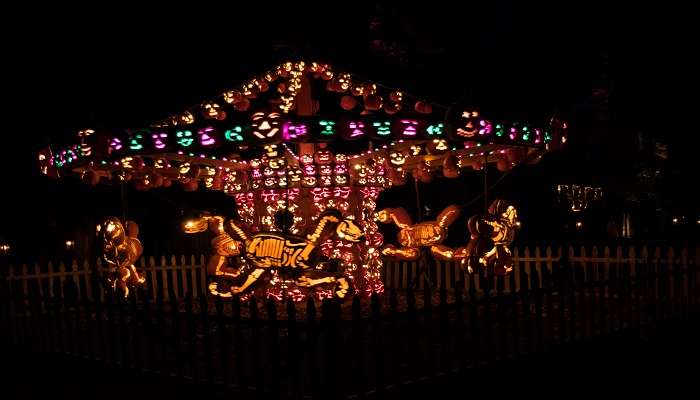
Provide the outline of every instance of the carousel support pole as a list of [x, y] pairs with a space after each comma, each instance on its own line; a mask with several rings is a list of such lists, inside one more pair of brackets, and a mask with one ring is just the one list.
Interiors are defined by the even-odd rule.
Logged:
[[487, 213], [488, 211], [488, 159], [488, 155], [484, 155], [484, 163], [483, 167], [484, 175], [484, 191], [483, 195], [484, 201], [484, 212]]
[[127, 202], [127, 195], [125, 181], [121, 179], [120, 184], [121, 203], [122, 211], [122, 220], [124, 224], [126, 224], [127, 216], [127, 211], [128, 207]]
[[420, 195], [419, 189], [418, 178], [414, 176], [414, 183], [415, 193], [417, 212], [417, 222], [421, 222], [422, 218], [421, 206]]

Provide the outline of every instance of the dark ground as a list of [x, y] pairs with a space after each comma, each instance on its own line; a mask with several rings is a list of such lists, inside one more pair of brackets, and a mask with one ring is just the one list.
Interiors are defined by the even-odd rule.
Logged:
[[[436, 382], [402, 387], [396, 392], [380, 394], [375, 398], [413, 398], [428, 399], [440, 392], [446, 392], [460, 398], [472, 397], [499, 398], [633, 398], [655, 396], [681, 395], [685, 398], [696, 398], [691, 394], [699, 389], [695, 377], [700, 356], [700, 318], [696, 317], [679, 320], [673, 320], [654, 327], [646, 327], [642, 330], [628, 330], [616, 335], [554, 349], [546, 353], [523, 358], [516, 364], [465, 373]], [[46, 355], [23, 358], [17, 350], [7, 349], [3, 353], [0, 377], [5, 399], [88, 398], [112, 399], [131, 398], [245, 398], [240, 395], [221, 389], [212, 390], [202, 386], [176, 382], [168, 378], [155, 377], [103, 368], [87, 362]]]

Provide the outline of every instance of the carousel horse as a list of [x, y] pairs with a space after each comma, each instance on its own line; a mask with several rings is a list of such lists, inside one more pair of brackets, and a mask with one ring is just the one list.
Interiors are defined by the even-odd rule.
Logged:
[[244, 243], [243, 259], [254, 269], [247, 276], [245, 281], [239, 286], [231, 286], [231, 293], [235, 294], [243, 292], [256, 282], [267, 271], [274, 270], [290, 272], [296, 276], [296, 282], [298, 286], [311, 287], [321, 284], [330, 283], [336, 284], [335, 293], [339, 298], [344, 298], [349, 289], [349, 283], [345, 277], [340, 276], [336, 273], [317, 268], [320, 251], [318, 247], [330, 234], [335, 233], [339, 239], [355, 243], [360, 241], [365, 233], [352, 219], [343, 218], [339, 211], [330, 209], [321, 214], [317, 225], [313, 232], [304, 237], [275, 232], [260, 232], [249, 235], [233, 221], [229, 221], [229, 225], [232, 230]]
[[497, 275], [506, 275], [512, 272], [513, 268], [512, 254], [508, 246], [513, 242], [518, 225], [516, 208], [497, 198], [488, 209], [488, 214], [484, 216], [472, 216], [468, 222], [468, 228], [470, 232], [470, 241], [466, 247], [460, 248], [455, 251], [454, 258], [461, 260], [461, 267], [471, 274], [481, 269], [487, 270], [491, 267]]
[[138, 238], [138, 225], [132, 221], [126, 221], [126, 230], [118, 218], [114, 217], [109, 217], [99, 226], [99, 232], [102, 236], [102, 252], [103, 258], [111, 268], [107, 280], [113, 291], [122, 290], [124, 297], [128, 297], [131, 287], [143, 285], [146, 280], [138, 271], [133, 263], [142, 255], [143, 248]]
[[411, 218], [404, 208], [390, 208], [382, 210], [377, 213], [377, 219], [384, 223], [394, 223], [400, 230], [397, 237], [399, 243], [402, 247], [398, 248], [392, 245], [386, 245], [382, 251], [382, 255], [402, 260], [416, 260], [420, 255], [420, 247], [428, 247], [435, 258], [440, 259], [452, 259], [452, 252], [450, 248], [441, 244], [446, 239], [448, 227], [459, 217], [460, 211], [457, 206], [452, 205], [444, 209], [437, 217], [436, 221], [427, 221], [416, 224], [412, 224]]

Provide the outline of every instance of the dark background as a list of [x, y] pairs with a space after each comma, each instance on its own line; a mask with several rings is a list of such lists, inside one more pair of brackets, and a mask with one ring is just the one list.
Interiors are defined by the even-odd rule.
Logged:
[[[304, 7], [278, 6], [268, 2], [255, 6], [205, 4], [196, 8], [172, 5], [151, 10], [109, 5], [32, 9], [7, 11], [8, 24], [3, 25], [5, 113], [1, 167], [3, 183], [0, 241], [10, 244], [15, 255], [44, 257], [64, 250], [65, 240], [76, 240], [81, 254], [97, 222], [105, 216], [123, 213], [119, 186], [90, 187], [68, 180], [50, 181], [39, 174], [35, 152], [44, 145], [68, 143], [79, 129], [145, 126], [235, 86], [238, 82], [290, 58], [316, 59], [444, 105], [455, 103], [474, 105], [488, 114], [537, 122], [559, 114], [571, 123], [571, 140], [566, 151], [549, 155], [536, 166], [517, 167], [490, 192], [516, 203], [523, 221], [519, 242], [586, 239], [604, 242], [610, 217], [620, 224], [623, 211], [633, 214], [634, 240], [688, 239], [697, 236], [700, 216], [695, 197], [698, 128], [693, 120], [696, 92], [690, 12], [668, 5], [610, 5], [591, 2], [563, 2], [469, 1], [458, 4], [433, 2], [368, 5], [356, 3], [305, 3]], [[233, 200], [220, 193], [183, 193], [179, 187], [143, 193], [127, 188], [127, 213], [140, 224], [147, 254], [166, 254], [204, 250], [204, 239], [181, 235], [176, 228], [184, 216], [206, 208], [233, 215]], [[483, 173], [466, 170], [458, 180], [441, 179], [420, 188], [424, 203], [434, 215], [448, 204], [469, 204], [466, 213], [483, 212]], [[570, 215], [555, 203], [554, 184], [579, 183], [604, 187], [604, 200], [581, 215]], [[415, 214], [413, 185], [384, 192], [380, 206], [405, 206]], [[464, 244], [464, 217], [452, 228], [451, 242]], [[659, 157], [656, 144], [668, 145], [668, 158]], [[501, 178], [501, 172], [489, 169], [489, 185]], [[571, 233], [573, 221], [585, 221], [584, 229]]]

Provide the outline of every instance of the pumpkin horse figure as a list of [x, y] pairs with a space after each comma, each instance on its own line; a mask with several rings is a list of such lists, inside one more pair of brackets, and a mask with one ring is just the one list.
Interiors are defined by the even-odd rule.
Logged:
[[518, 225], [516, 208], [497, 198], [490, 206], [487, 215], [482, 216], [474, 215], [468, 221], [468, 227], [471, 236], [470, 241], [466, 247], [457, 249], [453, 258], [461, 259], [461, 267], [471, 274], [481, 270], [486, 271], [493, 270], [495, 274], [503, 276], [512, 272], [513, 268], [512, 254], [508, 246], [513, 242]]
[[[344, 299], [350, 288], [349, 281], [338, 273], [317, 268], [317, 266], [328, 262], [322, 262], [318, 245], [334, 234], [342, 240], [357, 243], [365, 236], [363, 230], [351, 219], [343, 218], [339, 211], [330, 209], [321, 214], [313, 232], [304, 237], [276, 232], [261, 232], [249, 234], [235, 222], [231, 220], [220, 230], [222, 238], [235, 236], [241, 240], [242, 246], [230, 246], [231, 251], [222, 256], [233, 255], [236, 251], [241, 254], [241, 261], [253, 270], [245, 274], [245, 280], [239, 285], [232, 285], [228, 292], [232, 295], [243, 293], [258, 281], [264, 273], [274, 270], [287, 273], [294, 277], [298, 286], [311, 287], [323, 284], [335, 284], [334, 294], [338, 297]], [[228, 274], [231, 279], [243, 274], [240, 270], [219, 268], [213, 265], [225, 265], [221, 260], [214, 261], [210, 261], [209, 269], [220, 275]]]
[[130, 287], [139, 286], [144, 284], [146, 280], [138, 271], [133, 263], [140, 257], [143, 251], [143, 247], [138, 239], [138, 225], [132, 221], [126, 221], [126, 229], [117, 217], [109, 217], [100, 225], [98, 233], [102, 236], [102, 252], [103, 258], [110, 267], [110, 271], [107, 276], [107, 280], [109, 285], [115, 292], [119, 290], [123, 293], [124, 297], [128, 297], [130, 292]]
[[439, 259], [451, 259], [453, 250], [441, 243], [446, 239], [448, 227], [459, 217], [460, 211], [457, 206], [451, 205], [444, 209], [437, 217], [435, 221], [426, 221], [414, 224], [404, 208], [390, 208], [382, 210], [377, 213], [377, 219], [384, 223], [394, 223], [400, 230], [397, 237], [399, 243], [402, 247], [398, 248], [392, 245], [385, 246], [381, 253], [386, 256], [402, 260], [415, 260], [420, 257], [420, 247], [429, 247], [433, 256]]

